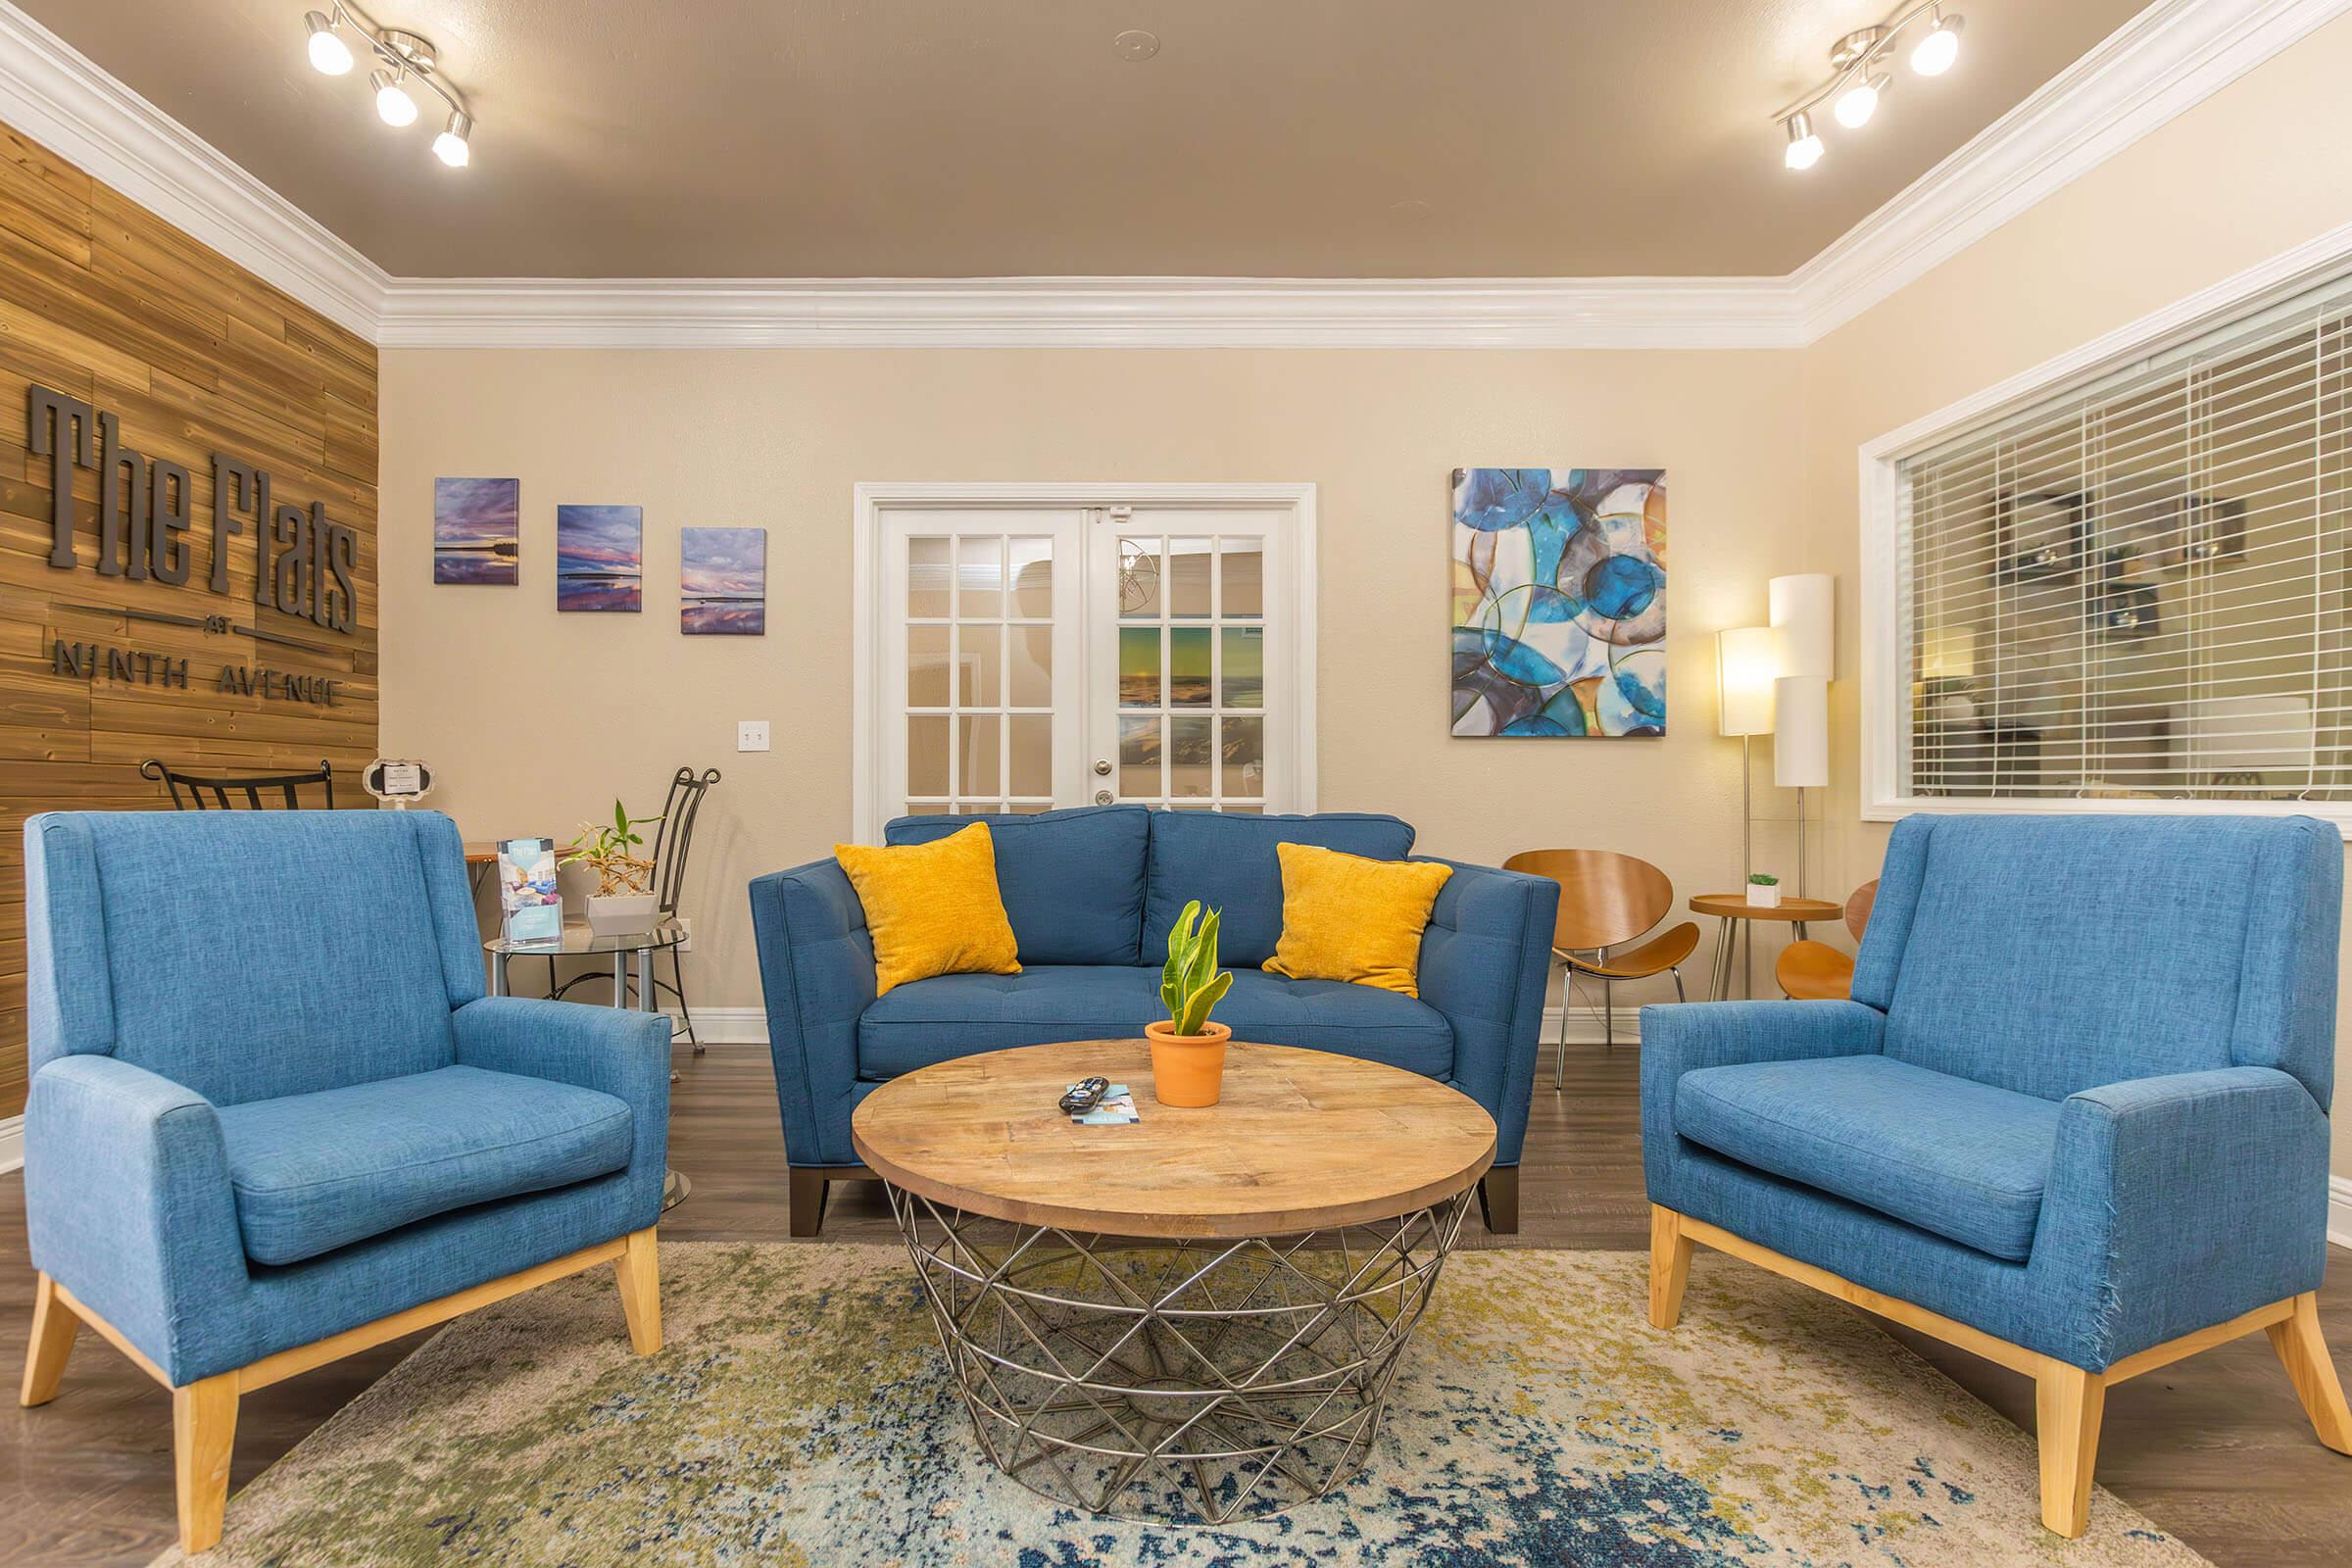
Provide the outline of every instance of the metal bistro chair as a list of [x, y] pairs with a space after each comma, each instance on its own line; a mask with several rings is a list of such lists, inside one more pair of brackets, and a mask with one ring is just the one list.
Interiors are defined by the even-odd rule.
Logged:
[[1504, 869], [1550, 878], [1562, 886], [1552, 947], [1564, 972], [1555, 1090], [1564, 1087], [1570, 987], [1578, 974], [1598, 980], [1603, 992], [1604, 1045], [1613, 1050], [1613, 983], [1671, 974], [1679, 1000], [1687, 1000], [1678, 967], [1694, 952], [1700, 937], [1698, 924], [1687, 921], [1627, 952], [1611, 953], [1653, 929], [1674, 907], [1672, 884], [1659, 868], [1634, 857], [1613, 852], [1579, 850], [1542, 850], [1518, 853], [1504, 862]]
[[[719, 770], [710, 767], [698, 775], [691, 767], [681, 766], [673, 777], [657, 831], [654, 853], [657, 922], [674, 919], [680, 903], [695, 823], [707, 790], [721, 778]], [[706, 1050], [697, 1037], [683, 983], [682, 965], [677, 946], [666, 949], [672, 971], [671, 981], [654, 980], [657, 994], [676, 998], [685, 1036], [699, 1056]], [[550, 996], [559, 1000], [572, 987], [589, 980], [608, 981], [610, 971], [589, 970], [556, 985], [556, 959], [549, 957]], [[622, 985], [632, 994], [636, 983], [626, 973], [625, 955], [616, 955], [613, 961], [623, 970]]]
[[[244, 795], [243, 808], [252, 809], [277, 808], [263, 800], [263, 791], [282, 792], [282, 809], [303, 809], [297, 788], [315, 784], [322, 787], [324, 808], [333, 809], [331, 762], [321, 760], [316, 772], [231, 777], [207, 777], [181, 772], [153, 758], [139, 764], [140, 775], [165, 783], [174, 809], [237, 809], [230, 797], [232, 791]], [[214, 799], [210, 805], [205, 798], [208, 792]]]
[[[1775, 977], [1786, 997], [1792, 1000], [1848, 1000], [1856, 958], [1824, 943], [1808, 940], [1791, 943], [1783, 950], [1776, 963]], [[1859, 887], [1849, 898], [1844, 908], [1843, 920], [1857, 947], [1862, 941], [1879, 884], [1875, 878]]]

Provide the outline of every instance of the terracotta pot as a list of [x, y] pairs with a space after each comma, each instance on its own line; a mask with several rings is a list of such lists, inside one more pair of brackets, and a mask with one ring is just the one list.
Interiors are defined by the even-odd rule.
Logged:
[[1152, 1065], [1154, 1098], [1159, 1103], [1179, 1107], [1202, 1107], [1216, 1104], [1221, 1095], [1221, 1078], [1230, 1027], [1212, 1020], [1206, 1023], [1201, 1034], [1190, 1036], [1176, 1035], [1170, 1020], [1159, 1020], [1146, 1025]]

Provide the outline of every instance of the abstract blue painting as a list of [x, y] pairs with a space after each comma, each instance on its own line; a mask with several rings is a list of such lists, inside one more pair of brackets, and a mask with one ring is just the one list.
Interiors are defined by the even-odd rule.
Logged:
[[639, 612], [641, 608], [642, 509], [634, 506], [560, 505], [557, 511], [557, 607], [560, 612]]
[[1466, 468], [1452, 473], [1451, 734], [1466, 737], [1661, 736], [1666, 730], [1667, 484], [1663, 469]]
[[690, 635], [760, 635], [764, 633], [764, 528], [689, 527], [681, 529], [681, 632]]

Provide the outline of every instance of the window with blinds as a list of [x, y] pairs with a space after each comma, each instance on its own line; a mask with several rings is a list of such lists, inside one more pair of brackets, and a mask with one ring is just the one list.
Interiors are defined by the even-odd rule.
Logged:
[[2336, 802], [2352, 800], [2352, 736], [2347, 736], [2347, 467], [2352, 467], [2351, 365], [2352, 277], [2249, 307], [2227, 325], [2102, 374], [2063, 395], [2017, 407], [1899, 463], [1897, 570], [1910, 709], [1901, 788], [1910, 797]]

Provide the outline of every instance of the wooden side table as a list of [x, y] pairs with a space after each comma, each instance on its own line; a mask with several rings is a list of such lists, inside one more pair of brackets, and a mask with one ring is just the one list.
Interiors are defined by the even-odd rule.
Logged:
[[1754, 922], [1780, 922], [1793, 925], [1796, 939], [1806, 940], [1808, 922], [1840, 918], [1843, 906], [1828, 900], [1785, 897], [1779, 906], [1765, 906], [1750, 904], [1742, 893], [1695, 895], [1687, 902], [1690, 911], [1718, 918], [1718, 926], [1709, 994], [1711, 1000], [1730, 1000], [1730, 960], [1735, 943], [1739, 944], [1741, 961], [1741, 996], [1752, 997], [1752, 935]]

